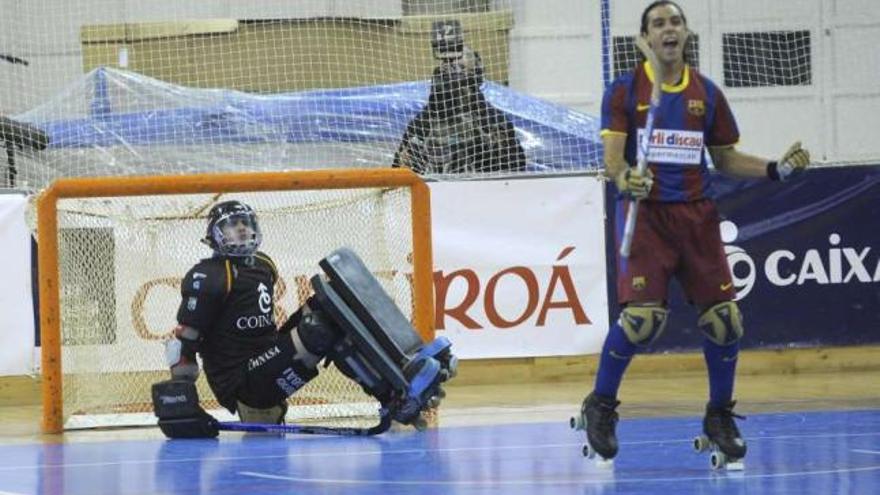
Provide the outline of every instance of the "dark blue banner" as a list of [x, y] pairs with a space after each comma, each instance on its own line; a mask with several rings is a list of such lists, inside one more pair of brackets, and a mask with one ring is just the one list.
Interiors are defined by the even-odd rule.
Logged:
[[[784, 184], [767, 181], [743, 181], [716, 175], [713, 190], [722, 218], [721, 230], [745, 322], [744, 348], [752, 348], [880, 343], [880, 165], [813, 169], [800, 177]], [[652, 350], [692, 349], [701, 346], [702, 336], [696, 324], [698, 310], [688, 304], [678, 284], [673, 281], [669, 304], [671, 311], [668, 329]], [[614, 289], [614, 265], [609, 262], [609, 314], [615, 319], [619, 310]], [[611, 224], [607, 230], [608, 259], [614, 259]], [[609, 184], [606, 209], [613, 213], [614, 188]]]

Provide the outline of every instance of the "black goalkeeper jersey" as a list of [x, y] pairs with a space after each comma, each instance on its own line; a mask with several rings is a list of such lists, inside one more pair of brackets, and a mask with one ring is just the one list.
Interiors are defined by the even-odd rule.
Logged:
[[244, 378], [244, 363], [274, 343], [278, 334], [274, 317], [274, 286], [278, 276], [274, 262], [265, 253], [257, 252], [251, 265], [244, 258], [226, 257], [216, 257], [202, 260], [186, 273], [181, 286], [182, 299], [177, 316], [178, 323], [199, 330], [203, 340], [199, 351], [208, 382], [218, 401], [226, 408], [234, 410], [236, 400], [235, 395]]

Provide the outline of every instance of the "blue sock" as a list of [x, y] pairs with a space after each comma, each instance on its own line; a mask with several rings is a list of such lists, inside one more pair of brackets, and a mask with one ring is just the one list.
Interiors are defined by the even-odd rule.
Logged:
[[633, 355], [637, 352], [637, 347], [629, 341], [619, 323], [615, 322], [611, 327], [604, 343], [600, 359], [595, 385], [594, 393], [611, 398], [616, 398], [624, 373]]
[[719, 345], [706, 338], [703, 343], [703, 349], [708, 371], [710, 395], [710, 402], [713, 407], [721, 407], [732, 401], [736, 367], [739, 348], [739, 342], [724, 346]]

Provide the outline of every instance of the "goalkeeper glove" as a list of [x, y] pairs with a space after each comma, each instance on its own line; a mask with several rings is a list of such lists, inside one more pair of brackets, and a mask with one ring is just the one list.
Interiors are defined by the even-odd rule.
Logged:
[[809, 151], [801, 147], [801, 141], [793, 143], [779, 161], [772, 161], [767, 164], [767, 175], [771, 180], [780, 181], [784, 181], [793, 176], [800, 174], [810, 164], [810, 156]]
[[639, 200], [646, 198], [649, 194], [653, 185], [653, 174], [650, 169], [646, 168], [644, 174], [639, 173], [638, 169], [627, 167], [619, 173], [615, 179], [615, 184], [619, 192], [634, 199]]

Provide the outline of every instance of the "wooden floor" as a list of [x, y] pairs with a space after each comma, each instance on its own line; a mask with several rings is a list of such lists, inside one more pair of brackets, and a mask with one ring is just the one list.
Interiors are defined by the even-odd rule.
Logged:
[[[743, 414], [783, 411], [862, 409], [880, 409], [880, 351], [876, 348], [851, 348], [853, 349], [765, 351], [742, 354], [736, 390], [737, 411]], [[440, 425], [499, 424], [530, 422], [567, 421], [592, 386], [595, 368], [595, 357], [580, 360], [571, 359], [464, 363], [459, 376], [447, 386], [447, 397], [441, 407]], [[625, 380], [620, 395], [622, 420], [628, 417], [701, 415], [707, 396], [707, 381], [699, 354], [639, 356]], [[12, 398], [9, 387], [0, 387], [5, 396], [0, 403], [0, 443], [49, 442], [114, 438], [141, 438], [159, 435], [155, 428], [118, 430], [106, 432], [79, 432], [58, 436], [40, 435], [39, 430], [40, 407], [34, 390]]]

